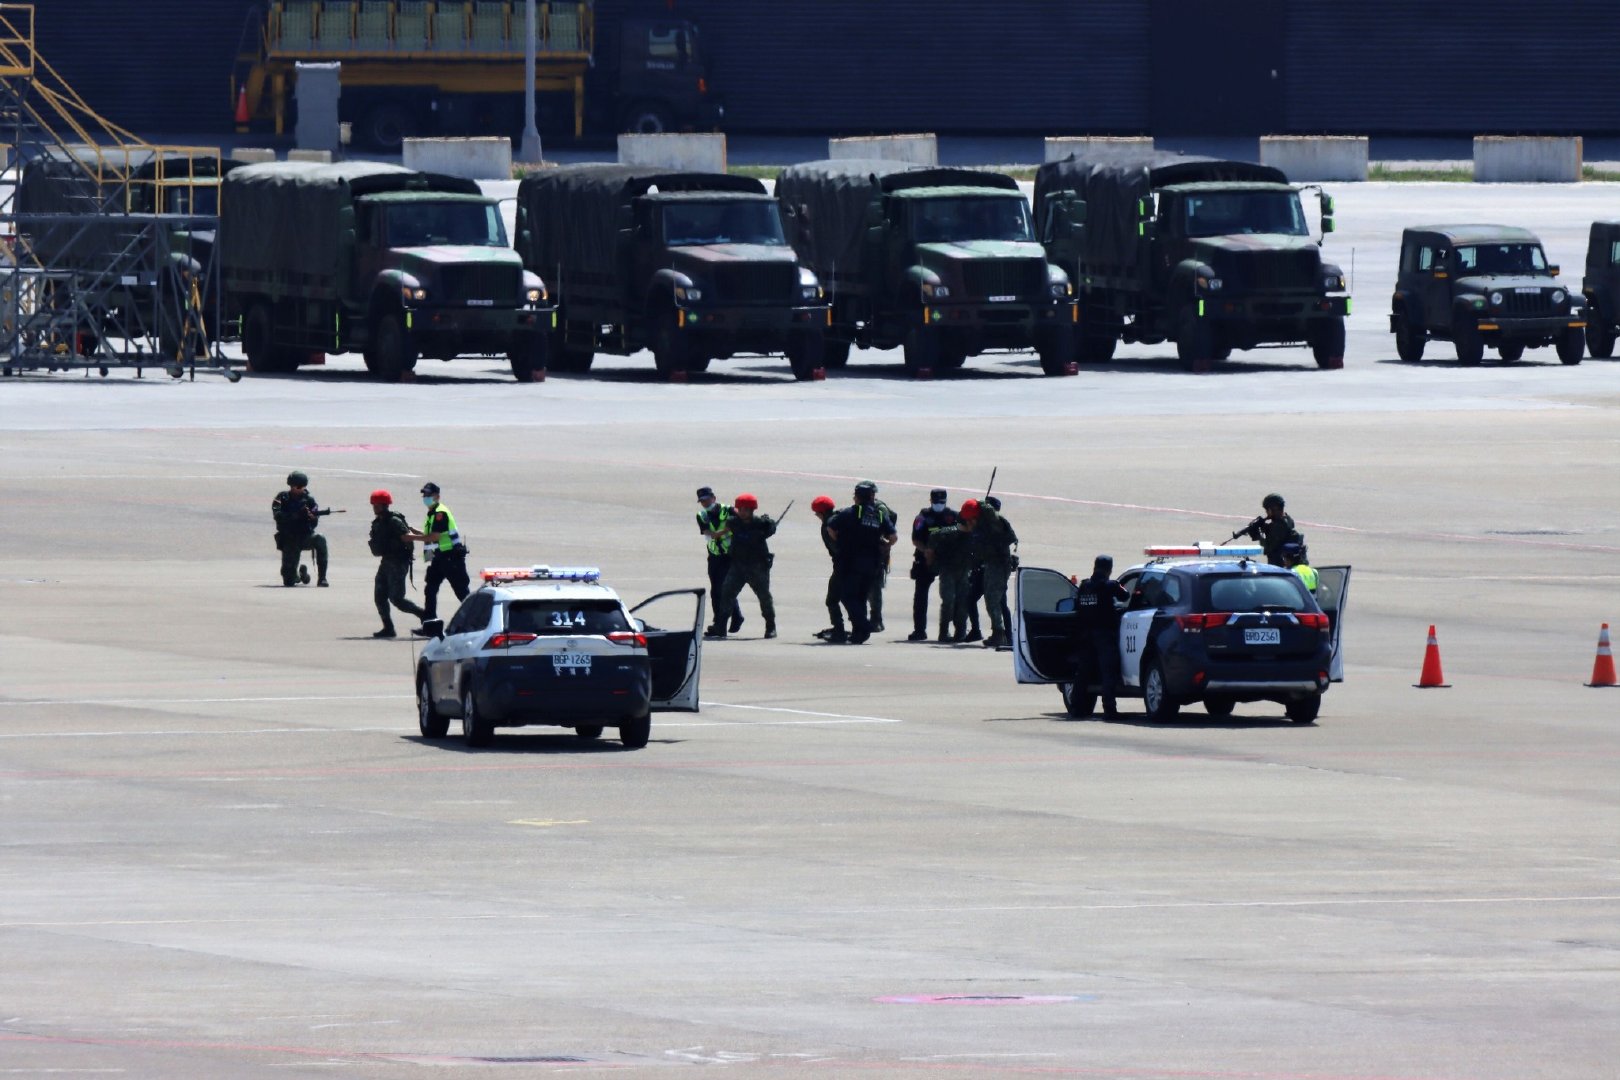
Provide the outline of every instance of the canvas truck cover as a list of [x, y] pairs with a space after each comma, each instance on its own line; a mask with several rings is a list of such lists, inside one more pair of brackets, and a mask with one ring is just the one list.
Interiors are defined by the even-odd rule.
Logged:
[[777, 180], [776, 193], [788, 218], [789, 237], [799, 256], [819, 274], [828, 275], [834, 266], [859, 267], [867, 225], [867, 207], [883, 194], [910, 188], [952, 186], [981, 187], [1018, 191], [1017, 181], [1007, 175], [972, 169], [929, 167], [881, 159], [835, 159], [795, 165], [783, 170]]
[[559, 283], [576, 274], [613, 275], [618, 273], [620, 210], [648, 192], [709, 192], [766, 196], [764, 183], [749, 177], [609, 164], [585, 164], [541, 170], [526, 177], [519, 186], [518, 205], [527, 211], [518, 244], [525, 265], [549, 280], [560, 272]]
[[321, 163], [281, 162], [241, 166], [230, 171], [222, 185], [220, 236], [222, 274], [227, 278], [299, 283], [302, 287], [339, 288], [345, 238], [339, 227], [339, 211], [361, 196], [397, 191], [417, 191], [480, 195], [475, 181], [412, 170], [396, 165], [366, 162]]
[[1177, 184], [1213, 182], [1269, 182], [1287, 184], [1287, 176], [1272, 166], [1163, 152], [1146, 153], [1104, 153], [1046, 163], [1037, 170], [1035, 182], [1035, 210], [1037, 221], [1045, 219], [1045, 202], [1054, 193], [1072, 189], [1086, 204], [1085, 261], [1124, 266], [1136, 262], [1139, 246], [1137, 202], [1153, 190]]

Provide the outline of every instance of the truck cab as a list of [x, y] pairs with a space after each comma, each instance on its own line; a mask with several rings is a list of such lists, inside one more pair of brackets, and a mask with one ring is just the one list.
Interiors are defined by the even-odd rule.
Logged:
[[1487, 347], [1494, 347], [1505, 362], [1519, 361], [1526, 349], [1554, 345], [1562, 364], [1578, 364], [1584, 356], [1587, 324], [1581, 308], [1582, 296], [1557, 281], [1558, 267], [1549, 264], [1539, 239], [1526, 229], [1495, 225], [1418, 226], [1403, 231], [1399, 269], [1389, 323], [1402, 361], [1420, 361], [1428, 339], [1452, 341], [1460, 364], [1478, 365]]
[[1620, 328], [1620, 222], [1601, 221], [1591, 224], [1583, 281], [1586, 315], [1585, 341], [1587, 350], [1594, 358], [1608, 358], [1613, 355], [1617, 333]]
[[714, 130], [724, 117], [724, 105], [712, 94], [709, 71], [697, 25], [683, 19], [626, 19], [614, 26], [598, 24], [599, 56], [607, 61], [593, 77], [608, 85], [603, 112], [613, 110], [598, 123], [605, 128], [617, 120], [617, 132], [653, 134], [686, 130]]

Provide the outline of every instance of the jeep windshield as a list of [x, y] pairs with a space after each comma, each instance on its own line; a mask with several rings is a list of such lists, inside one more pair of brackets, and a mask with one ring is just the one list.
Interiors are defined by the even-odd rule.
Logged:
[[508, 247], [507, 236], [497, 207], [492, 204], [468, 201], [412, 201], [388, 205], [386, 209], [386, 234], [388, 246], [395, 248], [435, 246], [473, 246]]
[[1028, 206], [1022, 198], [1006, 197], [939, 197], [909, 200], [910, 212], [909, 230], [911, 239], [918, 243], [989, 241], [1034, 241]]
[[662, 207], [663, 242], [670, 247], [730, 244], [786, 246], [777, 202], [765, 199], [708, 202], [688, 201], [671, 202]]
[[1309, 236], [1308, 226], [1298, 195], [1291, 191], [1217, 191], [1187, 194], [1184, 201], [1185, 231], [1190, 238], [1253, 234]]
[[1466, 272], [1488, 274], [1523, 274], [1544, 273], [1548, 266], [1541, 248], [1538, 244], [1524, 243], [1459, 246], [1456, 250], [1459, 267]]

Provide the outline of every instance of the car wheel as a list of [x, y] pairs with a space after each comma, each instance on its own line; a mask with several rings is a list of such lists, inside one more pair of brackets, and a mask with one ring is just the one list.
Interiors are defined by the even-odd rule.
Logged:
[[439, 713], [433, 703], [428, 675], [425, 670], [419, 676], [417, 684], [417, 697], [420, 735], [427, 739], [441, 739], [447, 735], [449, 723], [448, 718]]
[[1094, 714], [1097, 698], [1096, 694], [1078, 690], [1076, 683], [1060, 683], [1059, 687], [1067, 714], [1074, 718], [1084, 718]]
[[1522, 344], [1503, 344], [1498, 347], [1499, 358], [1506, 363], [1515, 363], [1522, 359], [1526, 347]]
[[413, 371], [417, 357], [415, 348], [400, 311], [385, 313], [377, 322], [374, 333], [375, 349], [377, 364], [375, 373], [382, 381], [391, 383], [400, 381], [406, 372]]
[[1321, 694], [1314, 694], [1307, 697], [1293, 700], [1286, 703], [1285, 710], [1287, 718], [1292, 722], [1298, 724], [1309, 724], [1315, 721], [1319, 713], [1321, 698]]
[[1179, 711], [1179, 704], [1169, 692], [1169, 681], [1162, 662], [1156, 660], [1148, 666], [1143, 679], [1143, 689], [1145, 712], [1149, 722], [1164, 723], [1175, 719]]
[[1482, 361], [1484, 352], [1484, 342], [1477, 328], [1468, 322], [1457, 326], [1453, 333], [1453, 341], [1459, 363], [1469, 366], [1477, 365]]
[[1605, 359], [1612, 357], [1616, 341], [1615, 329], [1594, 311], [1589, 317], [1589, 321], [1585, 331], [1587, 352], [1594, 358]]
[[619, 725], [621, 743], [625, 749], [637, 749], [645, 747], [650, 737], [650, 715], [638, 718], [625, 720]]
[[1426, 346], [1426, 333], [1421, 329], [1413, 326], [1403, 317], [1397, 324], [1395, 333], [1397, 354], [1403, 362], [1414, 363], [1421, 361]]
[[1585, 349], [1585, 341], [1584, 332], [1578, 328], [1569, 328], [1557, 342], [1556, 350], [1561, 362], [1566, 365], [1578, 365], [1583, 358]]
[[603, 731], [603, 727], [599, 725], [582, 725], [574, 727], [575, 732], [579, 739], [590, 741], [598, 739], [601, 735]]
[[1232, 716], [1235, 706], [1235, 701], [1231, 698], [1211, 696], [1205, 699], [1204, 706], [1207, 713], [1210, 717], [1217, 719], [1226, 719]]
[[462, 727], [463, 737], [467, 746], [477, 748], [490, 746], [494, 733], [493, 726], [481, 714], [476, 705], [476, 699], [473, 689], [469, 686], [464, 692], [462, 703]]
[[1337, 316], [1317, 322], [1309, 338], [1313, 356], [1318, 367], [1324, 369], [1337, 369], [1343, 367], [1345, 344], [1345, 326], [1343, 318]]

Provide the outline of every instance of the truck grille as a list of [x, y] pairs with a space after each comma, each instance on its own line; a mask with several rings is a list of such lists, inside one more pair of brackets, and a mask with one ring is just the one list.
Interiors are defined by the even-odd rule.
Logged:
[[790, 303], [797, 297], [798, 267], [796, 263], [781, 261], [719, 264], [703, 272], [713, 283], [714, 293], [713, 302], [721, 304], [777, 304]]
[[1536, 317], [1553, 316], [1559, 314], [1559, 306], [1552, 303], [1549, 292], [1538, 289], [1535, 293], [1519, 293], [1511, 289], [1503, 289], [1504, 301], [1500, 308], [1496, 309], [1499, 314], [1514, 317]]
[[[441, 267], [439, 274], [442, 303], [453, 305], [461, 305], [473, 301], [491, 301], [495, 307], [517, 307], [522, 272], [516, 267], [503, 265], [462, 264]], [[435, 300], [430, 290], [430, 303]]]
[[1008, 296], [1026, 299], [1038, 297], [1046, 290], [1047, 274], [1044, 262], [1034, 259], [982, 259], [962, 262], [962, 267], [965, 295], [962, 299], [982, 299], [990, 297]]
[[1221, 260], [1220, 273], [1226, 280], [1226, 290], [1238, 288], [1248, 292], [1259, 292], [1304, 289], [1319, 290], [1321, 279], [1320, 254], [1314, 250], [1294, 251], [1258, 251], [1229, 254]]

